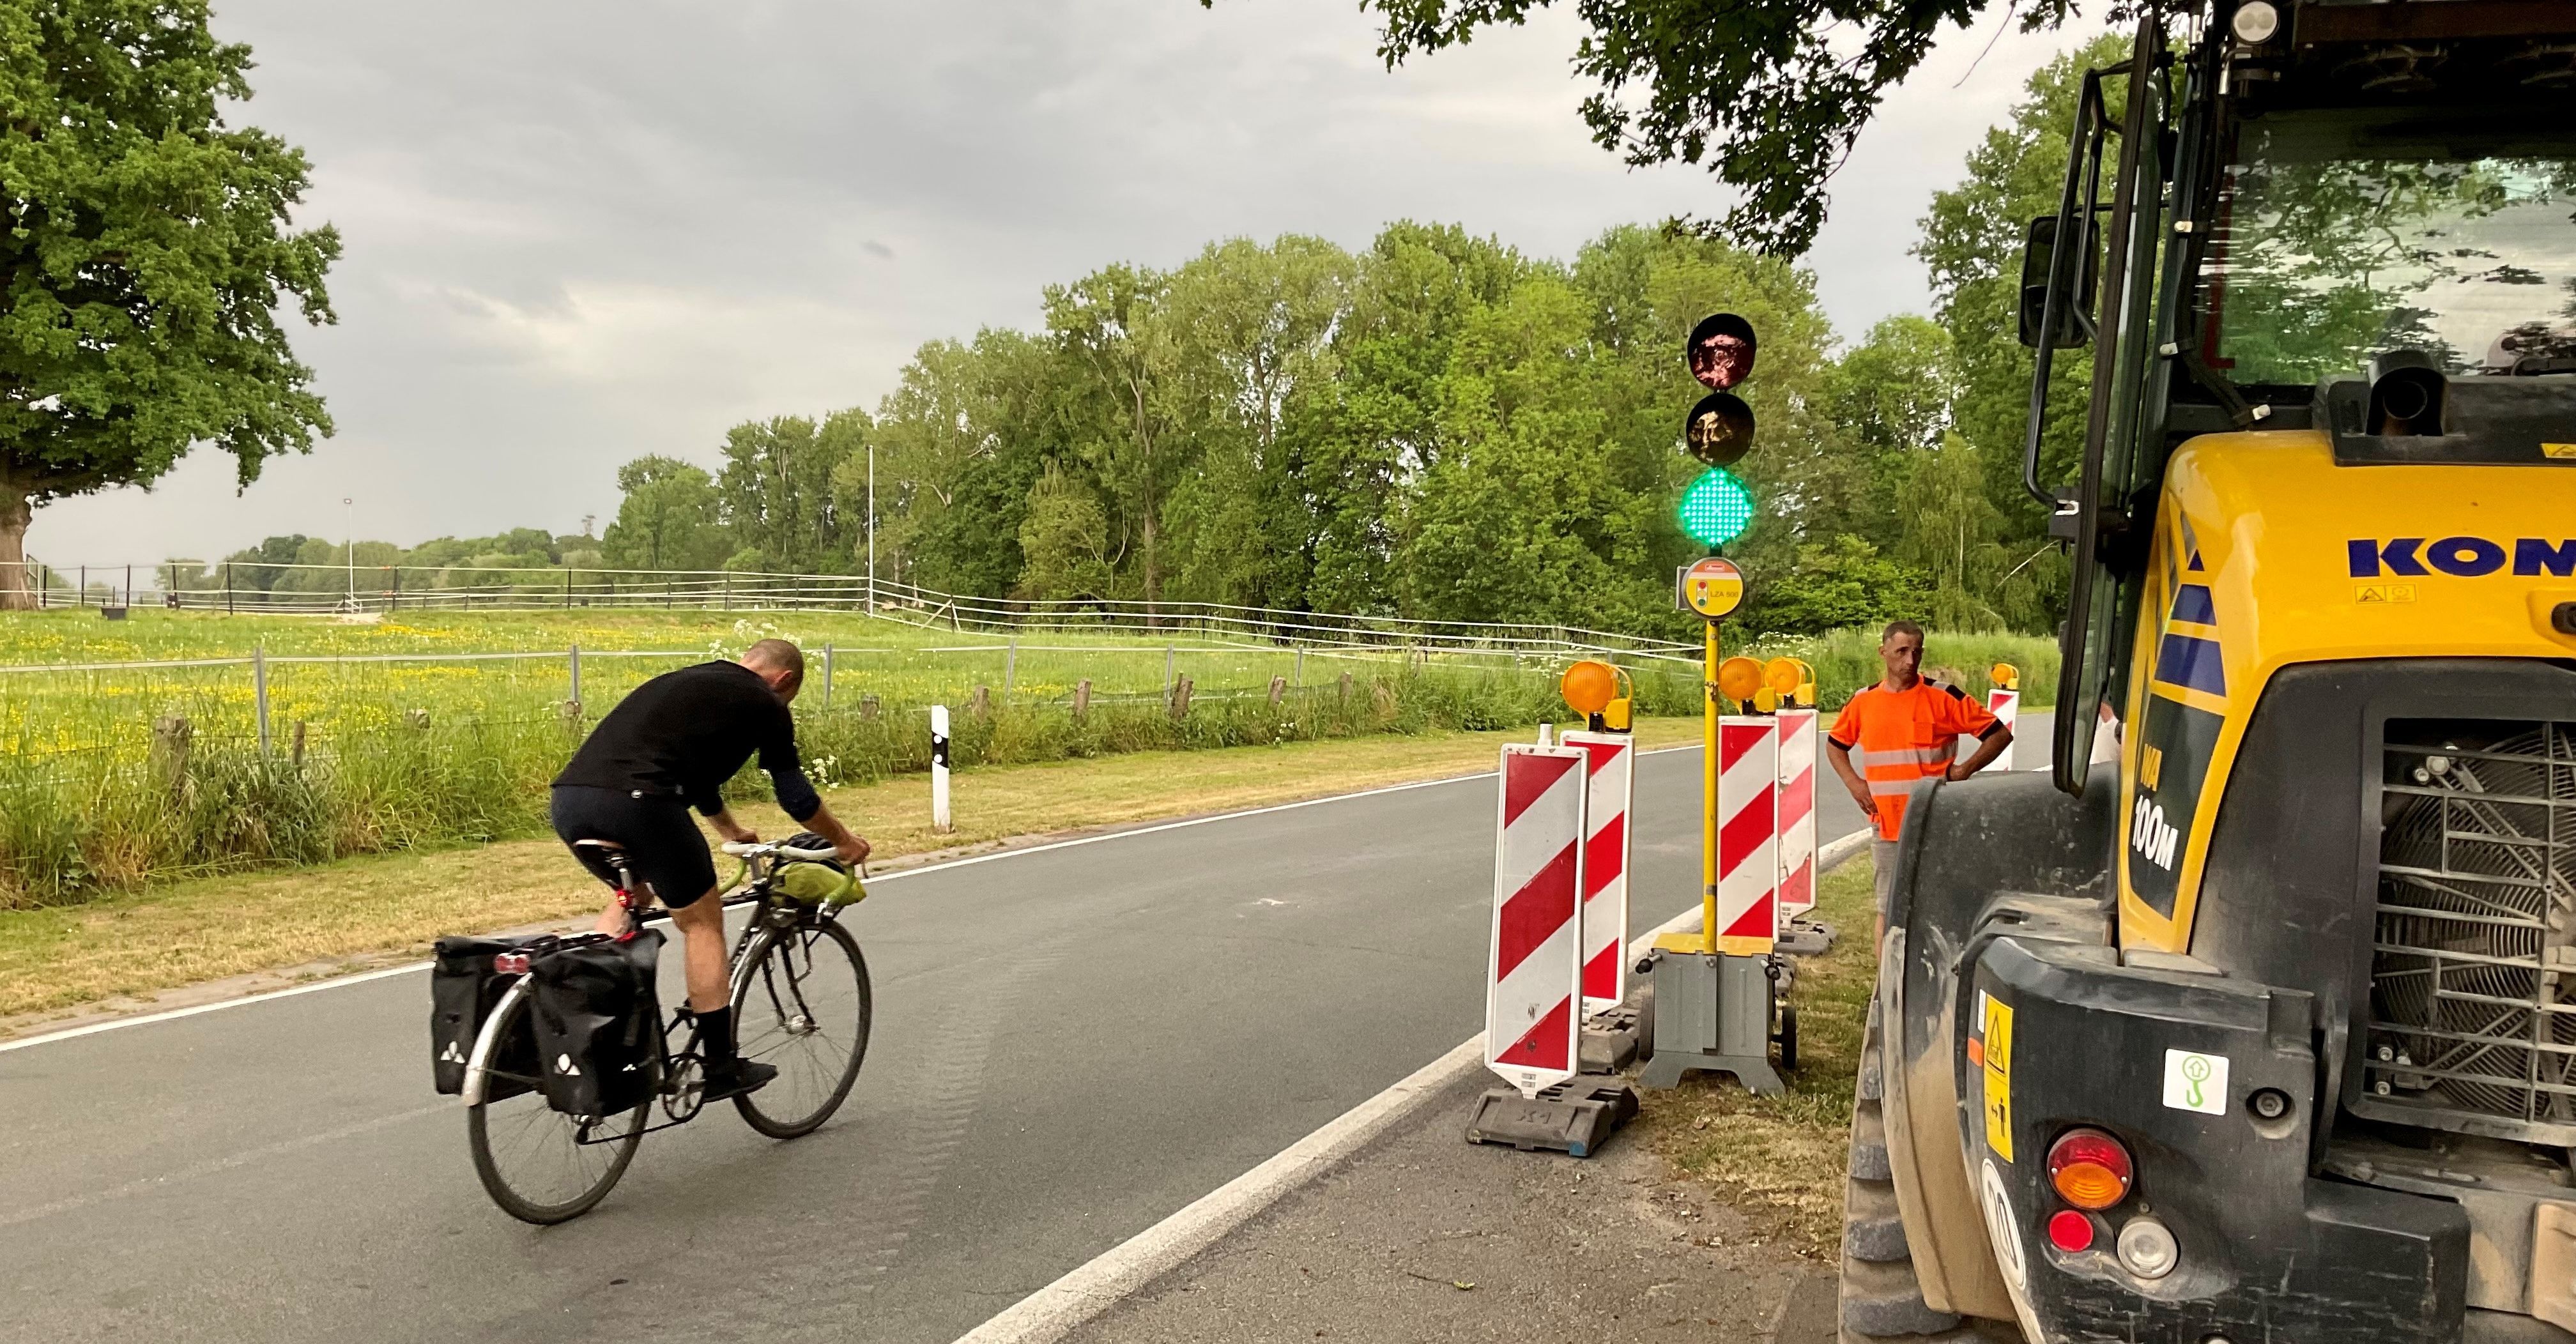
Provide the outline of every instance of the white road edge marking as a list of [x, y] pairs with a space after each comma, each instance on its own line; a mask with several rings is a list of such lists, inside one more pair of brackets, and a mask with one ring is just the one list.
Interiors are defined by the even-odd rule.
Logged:
[[[1004, 859], [1214, 823], [1423, 788], [1493, 778], [1495, 771], [1420, 781], [1200, 817], [1010, 849], [885, 873], [869, 880], [880, 883]], [[103, 1021], [0, 1043], [1, 1053], [128, 1028], [245, 1006], [427, 970], [434, 964], [425, 960], [210, 1003]], [[1695, 743], [1643, 751], [1640, 756], [1699, 749]]]
[[1482, 1067], [1484, 1036], [1479, 1034], [1245, 1173], [1033, 1293], [959, 1338], [956, 1344], [1046, 1344], [1059, 1339], [1168, 1270], [1184, 1262], [1371, 1139], [1429, 1098]]
[[[1221, 1239], [1224, 1235], [1320, 1174], [1429, 1099], [1482, 1066], [1484, 1035], [1480, 1032], [1429, 1064], [1303, 1138], [1294, 1145], [1040, 1289], [957, 1339], [954, 1344], [1051, 1344]], [[1661, 935], [1696, 928], [1703, 911], [1696, 905], [1631, 941], [1626, 954], [1633, 962]], [[1871, 832], [1865, 827], [1826, 844], [1819, 850], [1819, 875], [1863, 851]]]

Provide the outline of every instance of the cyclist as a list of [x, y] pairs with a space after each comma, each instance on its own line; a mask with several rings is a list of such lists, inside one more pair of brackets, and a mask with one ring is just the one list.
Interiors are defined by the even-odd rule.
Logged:
[[[688, 812], [693, 805], [726, 840], [749, 844], [759, 838], [729, 815], [718, 790], [755, 751], [787, 816], [826, 839], [846, 864], [864, 860], [871, 846], [832, 816], [802, 772], [788, 706], [800, 689], [804, 658], [795, 644], [766, 638], [752, 645], [738, 662], [715, 661], [674, 671], [646, 681], [605, 716], [552, 785], [551, 820], [563, 841], [604, 840], [623, 846], [629, 871], [669, 909], [684, 938], [686, 981], [706, 1070], [704, 1099], [710, 1102], [753, 1091], [777, 1076], [775, 1066], [737, 1058], [728, 981], [728, 949], [711, 850]], [[616, 872], [597, 850], [574, 847], [573, 854], [594, 874], [614, 886]], [[596, 924], [602, 933], [624, 933], [627, 914], [613, 899]]]

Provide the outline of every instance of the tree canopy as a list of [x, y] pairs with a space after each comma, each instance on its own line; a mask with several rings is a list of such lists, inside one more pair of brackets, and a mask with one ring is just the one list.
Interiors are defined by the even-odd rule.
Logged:
[[222, 104], [249, 99], [249, 48], [211, 37], [205, 0], [57, 0], [0, 9], [0, 207], [10, 223], [0, 242], [7, 289], [0, 296], [0, 607], [30, 604], [22, 541], [34, 508], [54, 498], [159, 479], [196, 443], [213, 442], [235, 458], [240, 482], [255, 480], [266, 457], [307, 448], [331, 423], [277, 320], [280, 305], [291, 298], [308, 323], [334, 320], [323, 279], [341, 244], [330, 226], [295, 231], [290, 214], [309, 184], [303, 154], [259, 129], [226, 125]]
[[[1811, 245], [1828, 209], [1826, 187], [1885, 94], [1919, 66], [1944, 28], [1967, 28], [1994, 0], [1575, 0], [1588, 31], [1572, 55], [1575, 71], [1600, 86], [1580, 108], [1596, 142], [1637, 166], [1682, 162], [1702, 166], [1739, 195], [1714, 228], [1760, 251], [1795, 257]], [[1485, 27], [1519, 24], [1554, 0], [1361, 0], [1383, 20], [1379, 53], [1391, 69], [1412, 56], [1467, 42]], [[2075, 0], [2015, 1], [2025, 31], [2056, 27], [2077, 10]]]

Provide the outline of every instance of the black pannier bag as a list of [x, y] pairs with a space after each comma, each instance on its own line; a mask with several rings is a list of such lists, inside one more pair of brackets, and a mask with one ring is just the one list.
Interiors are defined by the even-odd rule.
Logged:
[[[494, 970], [493, 957], [514, 947], [509, 941], [468, 937], [442, 937], [435, 944], [431, 984], [433, 1004], [431, 1027], [435, 1090], [450, 1096], [462, 1092], [467, 1068], [484, 1022], [489, 1018], [514, 978]], [[491, 1064], [492, 1070], [531, 1080], [535, 1075], [534, 1038], [521, 1017], [522, 1028], [514, 1040], [503, 1042]], [[499, 1076], [488, 1077], [484, 1100], [497, 1101], [530, 1090], [533, 1084]]]
[[595, 943], [564, 948], [536, 958], [531, 969], [539, 1073], [549, 1105], [556, 1111], [579, 1116], [608, 1117], [633, 1109], [651, 1093], [659, 1051], [656, 969], [663, 934], [650, 928], [624, 943]]

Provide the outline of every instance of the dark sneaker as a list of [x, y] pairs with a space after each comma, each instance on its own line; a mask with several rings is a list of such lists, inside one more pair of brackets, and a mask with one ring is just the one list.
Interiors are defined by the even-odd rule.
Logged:
[[701, 1102], [711, 1103], [751, 1093], [771, 1082], [779, 1075], [776, 1066], [752, 1060], [736, 1060], [729, 1068], [709, 1069]]

